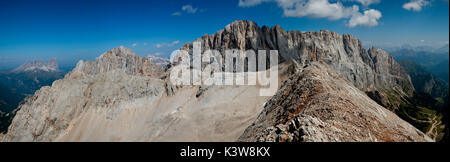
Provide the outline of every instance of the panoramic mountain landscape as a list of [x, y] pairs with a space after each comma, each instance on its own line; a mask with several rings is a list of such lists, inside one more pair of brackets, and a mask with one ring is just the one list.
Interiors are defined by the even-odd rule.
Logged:
[[390, 51], [394, 58], [399, 61], [404, 61], [404, 60], [412, 62], [422, 66], [423, 69], [430, 72], [440, 79], [441, 79], [447, 82], [449, 81], [449, 68], [449, 49], [448, 44], [446, 46], [436, 49], [430, 47], [414, 48], [408, 47], [404, 47]]
[[[2, 20], [11, 24], [11, 27], [0, 27], [0, 34], [4, 34], [6, 39], [0, 42], [0, 141], [5, 142], [374, 142], [448, 142], [449, 64], [448, 29], [448, 1], [409, 0], [390, 2], [383, 0], [246, 0], [206, 2], [201, 3], [196, 1], [146, 2], [127, 3], [123, 1], [63, 2], [43, 3], [35, 6], [19, 2], [0, 2], [6, 12], [0, 10]], [[41, 9], [32, 18], [22, 17], [24, 13], [32, 12]], [[24, 20], [29, 20], [33, 29], [23, 28]], [[217, 8], [229, 9], [229, 15], [220, 17], [224, 13]], [[407, 29], [398, 29], [399, 25], [415, 26]], [[408, 19], [408, 24], [391, 18]], [[3, 16], [9, 11], [16, 19]], [[110, 10], [121, 6], [120, 12]]]
[[[74, 69], [64, 79], [56, 81], [51, 87], [42, 88], [22, 104], [3, 140], [8, 141], [192, 141], [232, 141], [236, 140], [251, 123], [262, 109], [271, 109], [269, 103], [280, 102], [279, 110], [267, 119], [276, 122], [265, 127], [275, 126], [279, 122], [283, 123], [303, 115], [307, 115], [308, 110], [318, 109], [320, 116], [308, 116], [315, 122], [343, 122], [333, 124], [341, 126], [341, 130], [319, 132], [322, 137], [293, 137], [292, 141], [300, 141], [305, 138], [312, 138], [304, 141], [432, 141], [437, 135], [433, 129], [438, 129], [439, 124], [419, 130], [370, 99], [364, 92], [371, 93], [381, 103], [387, 103], [389, 109], [394, 110], [404, 108], [388, 98], [384, 100], [381, 96], [392, 96], [392, 98], [409, 98], [414, 96], [414, 88], [408, 73], [387, 53], [379, 49], [372, 48], [368, 50], [364, 49], [358, 39], [350, 35], [340, 35], [330, 31], [310, 32], [286, 31], [279, 26], [269, 27], [260, 27], [253, 21], [235, 21], [213, 35], [207, 35], [195, 41], [203, 43], [203, 49], [225, 49], [280, 50], [280, 81], [287, 80], [282, 86], [290, 85], [292, 81], [296, 87], [281, 87], [277, 94], [292, 95], [280, 100], [276, 94], [273, 99], [266, 97], [259, 97], [256, 90], [262, 87], [180, 86], [171, 85], [168, 80], [170, 73], [165, 72], [162, 67], [136, 55], [128, 48], [120, 47], [104, 53], [93, 62], [80, 61]], [[265, 129], [249, 134], [241, 135], [248, 138], [258, 138], [258, 134], [264, 133]], [[342, 108], [347, 107], [344, 103], [356, 106], [351, 112]], [[305, 123], [300, 131], [308, 131], [310, 124]], [[183, 49], [192, 49], [192, 43], [183, 45]], [[354, 135], [340, 136], [354, 132], [365, 135]], [[238, 110], [234, 108], [245, 107], [249, 110]], [[195, 134], [201, 130], [209, 134]], [[314, 136], [318, 132], [314, 131], [307, 135]], [[342, 115], [346, 120], [334, 118]], [[287, 42], [297, 42], [289, 47]], [[207, 123], [201, 122], [204, 118], [209, 119]], [[360, 119], [352, 119], [350, 113]], [[361, 129], [372, 132], [364, 134]], [[376, 125], [370, 124], [380, 119]], [[299, 77], [307, 80], [294, 80]], [[396, 137], [398, 133], [406, 136]], [[433, 116], [434, 121], [441, 119]], [[348, 94], [348, 99], [341, 97]], [[224, 103], [232, 102], [235, 106]], [[328, 100], [320, 99], [322, 95]], [[283, 142], [288, 139], [278, 139]], [[331, 108], [326, 110], [320, 108]]]

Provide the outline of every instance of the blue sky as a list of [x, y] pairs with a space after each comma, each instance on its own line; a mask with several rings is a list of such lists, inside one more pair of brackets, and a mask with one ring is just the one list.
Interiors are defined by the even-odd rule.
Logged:
[[233, 21], [245, 19], [257, 22], [260, 26], [264, 25], [271, 26], [278, 24], [287, 30], [314, 31], [325, 29], [343, 34], [347, 33], [352, 34], [361, 39], [366, 46], [372, 45], [379, 46], [399, 46], [405, 44], [416, 46], [428, 45], [441, 46], [449, 42], [449, 7], [448, 0], [295, 0], [163, 0], [159, 1], [129, 0], [125, 1], [111, 0], [68, 0], [48, 1], [0, 0], [0, 68], [17, 66], [25, 61], [40, 59], [56, 58], [62, 64], [75, 64], [79, 59], [92, 60], [107, 50], [123, 45], [131, 48], [139, 55], [155, 54], [166, 58], [174, 50], [180, 47], [183, 43], [190, 42], [203, 35], [214, 33]]

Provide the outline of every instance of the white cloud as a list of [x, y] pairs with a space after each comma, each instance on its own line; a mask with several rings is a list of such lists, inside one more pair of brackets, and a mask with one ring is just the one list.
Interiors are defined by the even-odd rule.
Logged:
[[156, 52], [154, 53], [147, 54], [150, 55], [155, 56], [159, 56], [163, 54], [160, 52]]
[[355, 13], [355, 15], [353, 15], [349, 21], [348, 26], [351, 27], [355, 27], [359, 25], [369, 27], [376, 26], [378, 25], [378, 21], [376, 21], [382, 17], [382, 16], [381, 12], [373, 9], [369, 9], [371, 10], [367, 10], [362, 14], [358, 12]]
[[349, 7], [345, 7], [339, 2], [331, 3], [327, 0], [320, 0], [294, 1], [290, 1], [285, 0], [278, 5], [283, 7], [284, 11], [284, 15], [288, 17], [302, 17], [323, 18], [327, 18], [331, 20], [336, 20], [350, 17], [354, 12], [358, 12], [359, 8], [357, 6]]
[[181, 42], [178, 40], [176, 41], [175, 41], [170, 44], [169, 43], [169, 47], [179, 44]]
[[[381, 12], [374, 9], [370, 9], [366, 10], [362, 13], [360, 13], [358, 5], [349, 6], [345, 6], [339, 1], [334, 0], [331, 2], [328, 0], [239, 0], [239, 7], [247, 7], [254, 6], [260, 4], [264, 2], [276, 2], [280, 8], [282, 8], [284, 12], [284, 16], [289, 17], [297, 17], [326, 18], [332, 20], [349, 19], [347, 26], [350, 27], [363, 26], [370, 27], [379, 25], [378, 21], [382, 16]], [[371, 4], [379, 3], [381, 0], [345, 0], [348, 1], [356, 1], [360, 3], [366, 7]]]
[[409, 2], [404, 4], [402, 7], [406, 10], [413, 11], [417, 11], [415, 12], [421, 11], [423, 7], [429, 5], [430, 3], [429, 1], [425, 0], [410, 0]]
[[172, 16], [181, 16], [183, 14], [180, 12], [176, 12], [172, 13]]
[[135, 47], [139, 44], [135, 43], [131, 45], [133, 46], [131, 47]]
[[143, 46], [147, 46], [147, 42], [145, 42], [144, 41]]
[[155, 45], [157, 48], [170, 47], [174, 46], [180, 43], [180, 41], [176, 40], [178, 41], [175, 41], [171, 43], [160, 43]]
[[358, 2], [362, 4], [364, 6], [368, 6], [372, 4], [376, 4], [380, 2], [380, 0], [346, 0], [349, 1]]
[[181, 16], [183, 13], [194, 14], [198, 12], [204, 12], [207, 10], [205, 9], [200, 9], [196, 8], [191, 5], [184, 5], [181, 7], [181, 11], [179, 11], [172, 13], [172, 16]]
[[239, 7], [249, 7], [257, 5], [263, 2], [267, 2], [272, 0], [239, 0]]
[[186, 5], [182, 6], [182, 11], [186, 11], [185, 12], [193, 14], [197, 12], [198, 8], [195, 8], [191, 5]]
[[420, 40], [421, 43], [424, 43], [426, 41], [424, 40]]

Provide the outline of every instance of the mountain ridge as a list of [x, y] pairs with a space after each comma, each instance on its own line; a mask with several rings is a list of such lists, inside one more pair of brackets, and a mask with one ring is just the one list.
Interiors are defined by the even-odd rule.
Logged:
[[[410, 78], [401, 66], [387, 52], [373, 47], [368, 50], [364, 49], [360, 40], [349, 34], [340, 35], [335, 32], [331, 32], [324, 30], [316, 32], [285, 31], [281, 26], [277, 25], [271, 27], [263, 26], [260, 28], [255, 22], [246, 20], [238, 20], [228, 25], [223, 29], [218, 31], [214, 34], [208, 35], [204, 35], [193, 42], [202, 42], [202, 52], [211, 49], [219, 50], [222, 55], [226, 49], [250, 50], [279, 50], [279, 61], [282, 62], [292, 59], [297, 61], [302, 66], [314, 61], [324, 61], [342, 74], [357, 87], [364, 91], [369, 91], [375, 89], [389, 89], [395, 86], [401, 87], [406, 94], [412, 95], [413, 87]], [[185, 43], [181, 49], [189, 51], [192, 56], [193, 43]]]
[[387, 142], [426, 141], [431, 142], [433, 140], [420, 131], [401, 119], [392, 112], [384, 108], [377, 104], [362, 92], [355, 87], [341, 75], [336, 72], [322, 62], [314, 62], [309, 65], [300, 72], [292, 76], [285, 82], [276, 95], [269, 99], [265, 107], [253, 124], [248, 127], [238, 140], [248, 142], [340, 142], [344, 141]]

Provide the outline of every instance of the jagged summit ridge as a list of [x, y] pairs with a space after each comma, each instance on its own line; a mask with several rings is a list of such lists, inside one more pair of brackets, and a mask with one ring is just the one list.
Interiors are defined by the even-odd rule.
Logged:
[[104, 53], [100, 56], [93, 62], [87, 61], [85, 62], [81, 60], [77, 63], [77, 65], [74, 69], [69, 76], [75, 77], [87, 75], [93, 75], [110, 71], [117, 70], [124, 70], [126, 74], [140, 76], [158, 77], [163, 71], [162, 67], [159, 66], [153, 63], [149, 60], [136, 55], [131, 49], [121, 46]]
[[[306, 65], [311, 62], [320, 61], [324, 61], [334, 69], [343, 75], [358, 88], [364, 91], [376, 89], [390, 89], [393, 87], [407, 87], [406, 93], [411, 94], [413, 89], [412, 84], [408, 75], [398, 63], [394, 61], [391, 55], [380, 49], [372, 48], [368, 50], [364, 49], [360, 40], [349, 34], [341, 35], [335, 32], [324, 30], [317, 32], [286, 31], [278, 25], [271, 27], [264, 26], [260, 27], [254, 21], [240, 20], [231, 23], [223, 29], [218, 31], [214, 34], [202, 36], [193, 42], [202, 42], [202, 50], [207, 50], [211, 49], [220, 51], [223, 55], [226, 49], [253, 50], [279, 50], [280, 63], [290, 60], [294, 60], [302, 65]], [[193, 44], [188, 42], [180, 48], [192, 52]]]

